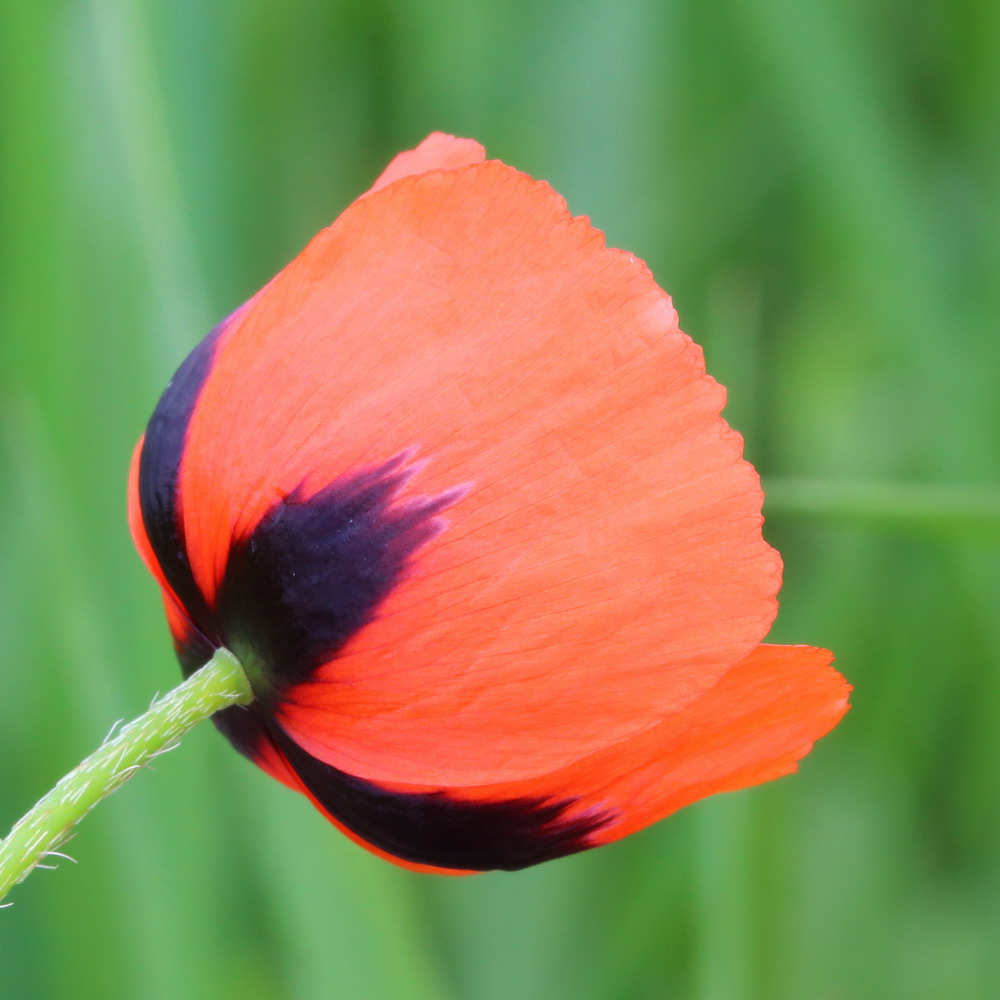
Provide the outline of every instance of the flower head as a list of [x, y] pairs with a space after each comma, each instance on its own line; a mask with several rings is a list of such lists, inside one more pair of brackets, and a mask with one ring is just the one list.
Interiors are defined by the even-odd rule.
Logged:
[[136, 451], [130, 486], [131, 527], [140, 553], [160, 583], [178, 656], [188, 674], [224, 645], [237, 654], [251, 679], [256, 701], [215, 716], [230, 742], [274, 777], [308, 796], [334, 823], [375, 852], [419, 870], [513, 869], [615, 840], [698, 798], [786, 774], [845, 711], [847, 687], [820, 648], [760, 645], [776, 612], [781, 559], [762, 539], [759, 478], [742, 456], [742, 440], [721, 418], [725, 391], [705, 373], [701, 351], [680, 329], [670, 300], [635, 256], [605, 247], [603, 236], [547, 186], [486, 155], [476, 142], [436, 133], [392, 162], [375, 184], [254, 297], [219, 325], [188, 357], [166, 390]]

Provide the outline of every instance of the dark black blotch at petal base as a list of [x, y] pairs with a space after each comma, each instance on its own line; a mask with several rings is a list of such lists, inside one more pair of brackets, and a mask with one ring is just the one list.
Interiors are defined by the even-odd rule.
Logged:
[[[138, 492], [143, 521], [150, 544], [167, 581], [195, 627], [209, 640], [215, 640], [211, 616], [203, 596], [194, 579], [185, 545], [182, 517], [178, 500], [178, 477], [188, 429], [195, 406], [212, 366], [218, 339], [228, 324], [228, 320], [215, 327], [193, 350], [184, 361], [162, 395], [148, 424], [139, 461]], [[200, 656], [205, 648], [214, 649], [217, 642], [194, 642]], [[185, 675], [191, 672], [187, 656], [178, 648]]]
[[438, 514], [463, 496], [461, 488], [433, 497], [398, 500], [398, 493], [413, 473], [406, 467], [407, 455], [399, 455], [382, 465], [340, 478], [307, 499], [299, 490], [278, 500], [248, 537], [233, 543], [218, 598], [216, 613], [223, 641], [246, 667], [258, 699], [268, 705], [286, 689], [307, 679], [318, 666], [332, 659], [354, 633], [373, 620], [382, 602], [407, 573], [414, 552], [445, 527]]
[[455, 798], [445, 791], [401, 794], [344, 772], [313, 757], [295, 743], [279, 726], [268, 724], [269, 735], [306, 786], [327, 811], [348, 829], [375, 847], [408, 862], [458, 870], [516, 870], [595, 846], [588, 838], [615, 818], [612, 812], [598, 812], [570, 819], [562, 818], [575, 801], [529, 798], [476, 802]]
[[617, 818], [612, 810], [596, 811], [569, 820], [563, 817], [575, 801], [529, 798], [479, 802], [462, 801], [443, 791], [427, 793], [399, 793], [347, 773], [321, 761], [306, 752], [257, 706], [231, 707], [213, 715], [213, 721], [236, 749], [253, 761], [260, 756], [262, 745], [269, 743], [278, 748], [300, 779], [331, 816], [372, 846], [410, 863], [467, 871], [516, 870], [594, 847], [591, 836]]
[[269, 740], [266, 724], [256, 707], [233, 706], [217, 712], [212, 716], [212, 721], [220, 732], [226, 737], [234, 748], [252, 761], [256, 761], [262, 742]]
[[187, 677], [208, 663], [215, 654], [217, 647], [202, 634], [197, 628], [189, 624], [186, 630], [182, 633], [174, 632], [173, 636], [175, 653], [182, 669], [183, 676]]

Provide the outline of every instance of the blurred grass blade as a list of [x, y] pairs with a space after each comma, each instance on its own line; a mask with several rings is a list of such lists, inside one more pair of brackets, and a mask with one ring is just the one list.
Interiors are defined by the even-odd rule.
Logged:
[[765, 482], [767, 516], [797, 516], [830, 521], [851, 522], [918, 534], [943, 533], [975, 536], [981, 538], [1000, 539], [1000, 487], [984, 485], [881, 483], [768, 477]]

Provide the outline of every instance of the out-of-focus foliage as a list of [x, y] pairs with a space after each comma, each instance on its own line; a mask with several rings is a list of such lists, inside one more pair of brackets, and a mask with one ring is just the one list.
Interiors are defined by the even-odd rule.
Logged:
[[120, 719], [178, 680], [154, 585], [133, 554], [124, 521], [124, 483], [130, 450], [172, 369], [207, 329], [261, 284], [372, 179], [390, 155], [437, 128], [477, 137], [496, 155], [550, 181], [619, 244], [647, 259], [732, 396], [729, 413], [770, 487], [768, 535], [787, 558], [786, 587], [775, 639], [828, 645], [856, 689], [853, 712], [790, 780], [701, 804], [620, 845], [518, 874], [435, 880], [407, 874], [370, 857], [324, 824], [305, 801], [258, 774], [206, 726], [88, 819], [69, 849], [81, 863], [34, 875], [0, 917], [4, 995], [35, 999], [214, 997], [218, 1000], [600, 998], [988, 998], [1000, 980], [1000, 725], [1000, 486], [998, 186], [1000, 182], [1000, 5], [967, 0], [948, 3], [647, 0], [284, 2], [258, 0], [9, 0], [0, 7], [0, 410], [3, 426], [0, 479], [0, 824], [5, 828]]

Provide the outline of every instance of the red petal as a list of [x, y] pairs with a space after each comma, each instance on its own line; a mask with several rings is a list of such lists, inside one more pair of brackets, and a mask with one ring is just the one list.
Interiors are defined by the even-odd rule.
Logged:
[[[811, 647], [762, 645], [756, 649], [709, 690], [680, 711], [664, 719], [640, 735], [582, 759], [561, 770], [529, 780], [458, 789], [405, 786], [386, 786], [387, 794], [423, 792], [446, 795], [459, 809], [465, 803], [475, 808], [511, 801], [572, 802], [559, 819], [564, 823], [593, 819], [596, 829], [581, 841], [570, 841], [567, 850], [577, 850], [614, 841], [658, 821], [683, 806], [716, 793], [736, 790], [790, 773], [816, 740], [833, 728], [846, 711], [849, 686], [830, 665], [831, 653]], [[413, 870], [457, 874], [465, 871], [406, 861], [372, 844], [344, 825], [301, 781], [275, 769], [275, 759], [283, 760], [279, 751], [270, 745], [262, 765], [310, 798], [319, 810], [356, 842], [378, 855]], [[463, 847], [473, 853], [477, 845], [470, 843]], [[545, 831], [526, 831], [529, 838]]]
[[720, 682], [684, 709], [634, 739], [578, 762], [558, 774], [523, 785], [495, 789], [496, 794], [577, 795], [581, 801], [568, 817], [592, 808], [618, 810], [620, 820], [601, 829], [592, 839], [594, 845], [619, 839], [709, 795], [744, 788], [791, 773], [817, 740], [831, 730], [847, 711], [850, 687], [830, 665], [832, 654], [826, 650], [805, 646], [761, 645], [722, 678]]
[[276, 499], [299, 490], [310, 496], [338, 477], [415, 451], [428, 460], [402, 495], [439, 494], [466, 484], [470, 493], [447, 512], [450, 528], [420, 550], [414, 571], [339, 656], [289, 695], [280, 722], [312, 754], [351, 773], [382, 781], [475, 785], [545, 774], [647, 729], [709, 689], [762, 639], [774, 615], [781, 561], [759, 536], [761, 494], [755, 472], [741, 458], [742, 441], [719, 416], [725, 393], [704, 371], [701, 352], [678, 328], [670, 300], [638, 259], [604, 247], [602, 236], [545, 185], [495, 161], [407, 178], [358, 201], [279, 275], [226, 332], [192, 418], [180, 479], [187, 545], [195, 577], [211, 602], [233, 540], [247, 536]]
[[128, 522], [133, 541], [140, 556], [147, 568], [153, 575], [166, 594], [170, 591], [148, 537], [143, 520], [139, 497], [138, 485], [140, 461], [145, 438], [141, 437], [133, 452], [130, 464], [128, 486]]
[[530, 780], [459, 790], [460, 798], [476, 802], [488, 802], [524, 796], [557, 799], [576, 798], [578, 802], [567, 811], [565, 819], [596, 813], [615, 813], [618, 817], [590, 836], [590, 847], [613, 841], [645, 827], [687, 805], [711, 795], [751, 786], [791, 773], [817, 740], [831, 730], [847, 711], [850, 688], [841, 675], [829, 666], [833, 655], [826, 650], [805, 646], [761, 645], [695, 701], [638, 736], [583, 759], [555, 773]]
[[404, 177], [421, 174], [436, 169], [450, 169], [481, 162], [485, 159], [485, 148], [476, 141], [434, 131], [415, 148], [402, 152], [395, 157], [377, 179], [367, 193], [372, 193]]

